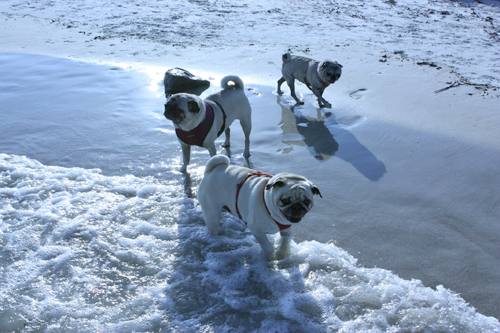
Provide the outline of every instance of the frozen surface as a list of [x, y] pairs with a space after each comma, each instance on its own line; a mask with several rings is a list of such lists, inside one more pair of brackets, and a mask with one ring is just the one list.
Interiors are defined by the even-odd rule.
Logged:
[[[440, 284], [465, 284], [472, 289], [471, 298], [494, 293], [497, 270], [489, 256], [495, 256], [494, 237], [488, 227], [462, 221], [470, 207], [490, 198], [496, 186], [476, 174], [477, 161], [471, 166], [462, 161], [450, 180], [433, 170], [444, 167], [439, 157], [457, 143], [378, 123], [373, 124], [340, 108], [336, 115], [307, 107], [295, 110], [285, 101], [272, 94], [272, 87], [248, 85], [248, 95], [255, 110], [271, 104], [274, 113], [261, 116], [255, 111], [252, 165], [267, 171], [299, 170], [320, 186], [326, 202], [320, 201], [304, 226], [299, 224], [290, 258], [266, 264], [260, 253], [260, 247], [241, 222], [228, 215], [224, 217], [222, 236], [208, 237], [195, 196], [208, 152], [196, 148], [190, 173], [183, 175], [176, 171], [180, 166], [180, 153], [171, 124], [161, 117], [160, 85], [152, 90], [148, 77], [140, 72], [49, 57], [22, 55], [2, 55], [2, 104], [7, 115], [1, 126], [1, 150], [15, 155], [1, 155], [0, 172], [2, 269], [1, 282], [3, 332], [15, 329], [64, 331], [70, 327], [85, 331], [135, 331], [162, 330], [198, 331], [216, 327], [222, 331], [235, 329], [295, 331], [308, 330], [318, 331], [411, 330], [419, 327], [436, 331], [489, 332], [499, 328], [497, 320], [477, 313], [463, 299]], [[465, 185], [455, 183], [455, 176], [461, 179], [474, 176], [477, 200], [470, 203], [471, 187], [452, 215], [434, 214], [450, 203], [448, 188], [432, 188], [436, 177], [457, 191]], [[354, 243], [363, 257], [388, 255], [379, 265], [399, 269], [407, 281], [387, 270], [357, 265], [356, 259], [331, 241]], [[244, 164], [239, 126], [233, 130], [233, 163]], [[417, 137], [422, 150], [409, 152], [407, 143], [396, 143], [394, 137], [409, 139]], [[421, 275], [438, 289], [433, 290], [410, 277]], [[367, 147], [377, 147], [386, 153], [374, 153]], [[466, 156], [483, 154], [475, 149]], [[464, 263], [474, 266], [472, 270], [464, 269]], [[417, 261], [426, 268], [413, 268]], [[454, 279], [443, 274], [458, 273]], [[456, 152], [464, 157], [460, 144]], [[464, 238], [461, 228], [469, 228]]]
[[82, 332], [178, 331], [187, 332], [214, 331], [267, 331], [349, 332], [372, 331], [493, 332], [499, 328], [497, 320], [478, 313], [456, 294], [440, 286], [435, 290], [423, 286], [419, 280], [404, 280], [387, 270], [361, 267], [351, 255], [333, 244], [308, 241], [293, 246], [289, 257], [283, 261], [267, 263], [262, 258], [259, 246], [240, 221], [224, 215], [222, 234], [217, 237], [208, 236], [196, 201], [183, 195], [182, 186], [175, 181], [161, 182], [149, 177], [119, 176], [105, 176], [94, 170], [46, 166], [25, 157], [0, 154], [2, 231], [1, 312], [2, 332], [17, 330], [63, 332], [74, 330]]
[[[257, 1], [226, 1], [208, 0], [190, 1], [174, 0], [166, 2], [141, 0], [129, 1], [73, 1], [69, 2], [11, 0], [0, 3], [0, 9], [9, 20], [28, 17], [71, 31], [85, 40], [85, 45], [79, 45], [81, 55], [99, 53], [94, 50], [94, 41], [104, 41], [111, 46], [108, 55], [142, 57], [145, 48], [139, 48], [132, 52], [122, 48], [123, 43], [132, 38], [159, 43], [146, 56], [150, 59], [167, 56], [172, 50], [161, 45], [172, 47], [179, 53], [189, 47], [210, 49], [215, 48], [239, 48], [244, 47], [253, 53], [260, 53], [280, 46], [307, 53], [323, 53], [328, 56], [328, 51], [335, 50], [342, 53], [350, 45], [363, 44], [398, 53], [401, 58], [450, 66], [464, 80], [479, 84], [500, 85], [500, 65], [498, 7], [439, 0], [423, 1], [413, 0], [391, 1], [312, 1], [292, 0], [285, 3], [277, 0]], [[57, 44], [58, 35], [49, 38], [45, 43]], [[68, 38], [65, 43], [74, 43]]]
[[[1, 331], [131, 331], [228, 331], [232, 329], [337, 332], [498, 332], [500, 316], [500, 231], [499, 72], [498, 7], [442, 2], [397, 1], [395, 6], [384, 2], [291, 2], [286, 6], [274, 1], [244, 3], [232, 1], [152, 2], [52, 2], [4, 1], [0, 3], [0, 178], [0, 317]], [[205, 230], [195, 195], [209, 152], [195, 148], [187, 175], [179, 173], [180, 151], [172, 125], [163, 116], [162, 76], [166, 70], [178, 65], [212, 81], [205, 95], [217, 91], [221, 76], [234, 73], [243, 78], [253, 110], [250, 166], [269, 173], [288, 171], [305, 175], [319, 186], [324, 197], [294, 232], [295, 244], [287, 260], [264, 263], [257, 242], [237, 219], [224, 215], [222, 236], [211, 238]], [[275, 94], [282, 52], [288, 50], [318, 59], [331, 58], [345, 66], [341, 80], [324, 92], [334, 108], [318, 110], [316, 100], [303, 84], [296, 86], [306, 105], [295, 108], [286, 88], [283, 98]], [[238, 123], [233, 126], [231, 152], [232, 163], [244, 165], [242, 133]]]

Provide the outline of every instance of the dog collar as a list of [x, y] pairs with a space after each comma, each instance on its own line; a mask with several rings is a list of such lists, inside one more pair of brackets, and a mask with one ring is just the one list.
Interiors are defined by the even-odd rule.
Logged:
[[[183, 142], [187, 144], [192, 145], [203, 147], [203, 143], [211, 128], [213, 124], [214, 120], [214, 111], [212, 107], [208, 102], [204, 102], [206, 111], [205, 119], [195, 128], [189, 131], [185, 131], [179, 128], [176, 128], [175, 131], [178, 138]], [[223, 115], [223, 123], [218, 133], [217, 138], [223, 133], [225, 129], [226, 115], [223, 109], [220, 104], [214, 101], [220, 108]]]
[[328, 87], [329, 85], [329, 83], [324, 81], [324, 79], [323, 81], [319, 75], [318, 69], [319, 63], [320, 62], [315, 62], [315, 72], [318, 79], [324, 87]]
[[[278, 226], [280, 231], [285, 230], [291, 227], [291, 225], [285, 225], [280, 223], [274, 219], [273, 220], [277, 225]], [[264, 205], [268, 213], [271, 217], [272, 218], [271, 214], [267, 206], [265, 199], [265, 191], [267, 184], [270, 181], [268, 180], [265, 185], [262, 194], [263, 192], [263, 199]]]
[[[318, 69], [319, 63], [318, 61], [314, 61], [314, 65], [315, 67], [314, 69], [316, 76], [320, 82], [325, 88], [329, 86], [331, 84], [329, 83], [324, 81], [319, 75]], [[307, 79], [306, 73], [309, 66], [309, 63], [307, 63], [304, 69], [304, 82], [309, 89], [312, 90], [312, 88]]]
[[[269, 174], [258, 171], [253, 171], [245, 176], [242, 181], [238, 184], [237, 183], [236, 200], [235, 206], [236, 208], [236, 214], [237, 212], [239, 218], [243, 220], [241, 215], [239, 211], [238, 204], [239, 193], [241, 188], [245, 182], [249, 177], [256, 176], [264, 176], [272, 178], [273, 176]], [[265, 191], [267, 184], [270, 181], [268, 180], [264, 186], [263, 189], [262, 196], [264, 204], [265, 207], [268, 213], [271, 217], [272, 218], [271, 214], [267, 206], [265, 199]], [[273, 220], [277, 225], [280, 231], [288, 229], [292, 225], [285, 225], [280, 223], [273, 218]], [[247, 223], [244, 220], [245, 224]]]

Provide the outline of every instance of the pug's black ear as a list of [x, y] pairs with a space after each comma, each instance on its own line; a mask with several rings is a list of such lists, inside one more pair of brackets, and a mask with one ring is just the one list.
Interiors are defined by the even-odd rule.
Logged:
[[278, 178], [273, 181], [274, 182], [269, 182], [266, 186], [266, 190], [269, 190], [274, 187], [281, 187], [285, 186], [286, 183], [280, 178]]
[[200, 112], [200, 109], [198, 103], [195, 101], [189, 101], [188, 104], [188, 108], [189, 112], [196, 113]]
[[319, 195], [322, 199], [322, 196], [319, 190], [316, 186], [313, 186], [311, 190], [312, 190], [313, 195]]
[[344, 67], [340, 64], [337, 64], [341, 67], [339, 68], [343, 68]]

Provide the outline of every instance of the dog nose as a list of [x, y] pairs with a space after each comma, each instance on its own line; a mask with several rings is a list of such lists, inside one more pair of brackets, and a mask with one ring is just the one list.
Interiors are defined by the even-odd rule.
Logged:
[[297, 204], [292, 205], [291, 209], [293, 214], [296, 215], [301, 215], [301, 216], [305, 215], [305, 209], [299, 203], [295, 203]]

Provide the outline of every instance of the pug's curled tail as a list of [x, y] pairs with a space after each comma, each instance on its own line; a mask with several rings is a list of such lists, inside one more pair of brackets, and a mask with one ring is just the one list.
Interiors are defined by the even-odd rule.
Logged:
[[228, 166], [230, 163], [230, 161], [228, 157], [224, 155], [216, 155], [212, 157], [211, 157], [206, 166], [205, 171], [205, 175], [208, 174], [213, 171], [216, 167], [220, 165], [224, 165]]
[[[237, 76], [233, 75], [231, 75], [224, 77], [221, 81], [221, 86], [224, 90], [225, 89], [232, 87], [237, 87], [243, 90], [244, 90], [244, 84], [242, 80]], [[233, 82], [235, 84], [231, 85], [228, 85], [229, 82]]]
[[290, 52], [286, 52], [286, 53], [282, 55], [282, 59], [283, 63], [287, 63], [291, 61], [291, 56]]

